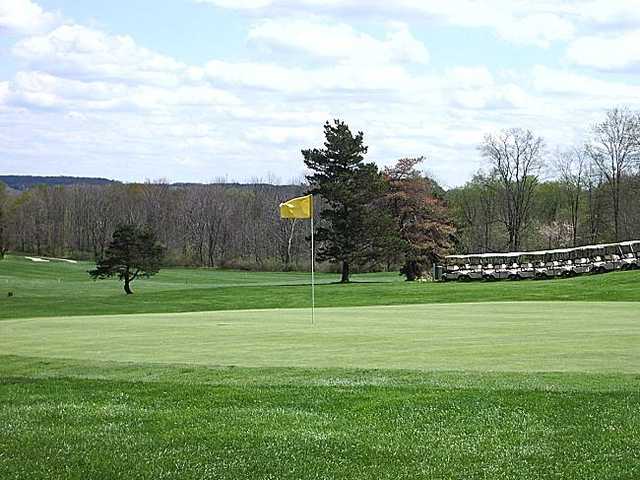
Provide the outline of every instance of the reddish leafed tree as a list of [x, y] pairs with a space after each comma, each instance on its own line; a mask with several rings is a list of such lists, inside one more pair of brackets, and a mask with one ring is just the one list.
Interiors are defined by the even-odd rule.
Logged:
[[390, 186], [385, 198], [385, 202], [397, 224], [400, 240], [400, 253], [403, 264], [401, 272], [409, 282], [422, 277], [430, 269], [431, 265], [450, 250], [455, 229], [452, 223], [445, 201], [437, 195], [434, 182], [422, 174], [416, 167], [424, 161], [424, 157], [401, 159], [394, 165], [385, 169], [384, 174]]

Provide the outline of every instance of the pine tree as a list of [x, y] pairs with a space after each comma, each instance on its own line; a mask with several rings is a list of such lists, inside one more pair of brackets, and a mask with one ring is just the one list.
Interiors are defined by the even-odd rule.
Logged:
[[130, 287], [131, 283], [140, 277], [149, 278], [159, 272], [165, 249], [156, 239], [154, 232], [149, 228], [141, 227], [134, 225], [124, 225], [117, 228], [113, 234], [113, 238], [106, 250], [104, 257], [97, 262], [96, 269], [88, 272], [94, 280], [109, 278], [116, 276], [124, 283], [124, 290], [128, 296], [133, 293]]
[[341, 283], [349, 282], [351, 267], [377, 258], [386, 244], [391, 241], [390, 235], [393, 231], [391, 219], [376, 207], [387, 187], [387, 183], [374, 163], [365, 163], [364, 156], [369, 148], [364, 145], [364, 136], [361, 131], [354, 136], [347, 125], [338, 119], [324, 125], [325, 139], [324, 148], [303, 150], [304, 163], [313, 173], [306, 177], [311, 187], [310, 193], [321, 195], [327, 204], [320, 214], [320, 223], [315, 234], [319, 244], [318, 259], [341, 264]]

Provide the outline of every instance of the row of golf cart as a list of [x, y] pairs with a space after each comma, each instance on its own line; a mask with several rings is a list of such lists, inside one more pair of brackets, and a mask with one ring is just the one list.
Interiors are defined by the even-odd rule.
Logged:
[[570, 277], [590, 273], [604, 273], [619, 270], [630, 270], [640, 268], [640, 241], [628, 241], [619, 243], [583, 246], [574, 248], [527, 252], [491, 253], [468, 255], [453, 255], [446, 257], [446, 263], [443, 268], [441, 279], [445, 281], [468, 281], [479, 280], [492, 281], [503, 280], [546, 279], [562, 277]]

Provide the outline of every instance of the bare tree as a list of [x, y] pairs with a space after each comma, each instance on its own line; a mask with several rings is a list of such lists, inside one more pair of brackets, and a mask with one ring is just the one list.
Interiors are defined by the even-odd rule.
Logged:
[[495, 180], [489, 177], [480, 176], [479, 180], [484, 182], [479, 191], [479, 198], [480, 214], [482, 230], [482, 252], [488, 252], [492, 243], [491, 232], [492, 226], [497, 222], [496, 211], [496, 207], [495, 203], [496, 197]]
[[8, 195], [6, 192], [6, 188], [4, 184], [0, 182], [0, 260], [3, 259], [8, 249]]
[[602, 233], [604, 229], [603, 223], [604, 213], [605, 212], [602, 192], [602, 188], [604, 181], [603, 177], [600, 171], [590, 162], [587, 168], [587, 173], [585, 178], [586, 182], [585, 186], [586, 190], [586, 219], [588, 226], [589, 243], [597, 243], [598, 239], [602, 238]]
[[181, 206], [184, 228], [184, 240], [187, 244], [187, 250], [194, 253], [199, 264], [211, 267], [217, 266], [223, 262], [229, 239], [230, 231], [229, 222], [232, 217], [231, 208], [233, 203], [232, 190], [227, 188], [223, 185], [192, 186], [188, 191]]
[[509, 249], [514, 250], [519, 250], [521, 243], [522, 234], [528, 224], [535, 193], [538, 182], [538, 176], [544, 164], [542, 158], [545, 143], [541, 137], [536, 137], [530, 130], [514, 129], [507, 129], [496, 135], [487, 135], [479, 148], [482, 155], [492, 168], [500, 183], [502, 218], [509, 236]]
[[616, 240], [620, 240], [620, 210], [621, 188], [624, 176], [632, 171], [632, 168], [640, 163], [640, 115], [631, 112], [626, 108], [615, 108], [608, 111], [604, 121], [595, 125], [592, 130], [592, 137], [586, 146], [586, 150], [596, 166], [605, 178], [609, 186], [613, 211], [614, 229]]
[[578, 229], [580, 204], [585, 186], [588, 166], [587, 155], [585, 150], [581, 148], [575, 147], [570, 149], [558, 152], [555, 161], [555, 166], [559, 174], [564, 187], [570, 214], [570, 224], [572, 232], [572, 242], [573, 246], [577, 246], [577, 236]]
[[494, 242], [493, 227], [499, 221], [496, 210], [496, 180], [479, 171], [464, 187], [456, 189], [451, 197], [453, 209], [456, 213], [458, 218], [458, 235], [464, 238], [466, 251], [478, 251], [487, 252], [491, 249]]

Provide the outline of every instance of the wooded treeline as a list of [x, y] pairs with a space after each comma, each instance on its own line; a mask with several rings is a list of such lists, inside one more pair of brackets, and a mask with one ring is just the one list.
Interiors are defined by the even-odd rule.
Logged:
[[616, 108], [607, 112], [603, 120], [589, 130], [585, 143], [561, 150], [550, 151], [545, 145], [543, 139], [528, 131], [513, 129], [486, 136], [479, 148], [488, 168], [463, 186], [449, 191], [447, 195], [458, 228], [457, 247], [459, 251], [470, 252], [509, 251], [557, 248], [597, 243], [613, 242], [640, 238], [640, 114], [624, 108]]
[[[640, 238], [640, 175], [630, 174], [621, 178], [620, 230], [619, 237], [615, 233], [613, 208], [608, 185], [599, 175], [587, 180], [583, 188], [578, 190], [572, 185], [560, 180], [552, 180], [538, 183], [517, 250], [529, 250], [549, 249], [610, 242]], [[516, 250], [510, 246], [509, 237], [499, 199], [500, 193], [492, 178], [479, 174], [462, 187], [450, 190], [447, 195], [457, 228], [457, 253]]]
[[261, 184], [239, 186], [219, 184], [177, 187], [162, 183], [116, 184], [102, 186], [44, 186], [33, 188], [12, 199], [3, 209], [6, 213], [2, 223], [5, 227], [4, 243], [13, 250], [37, 255], [57, 257], [66, 256], [84, 259], [97, 259], [102, 257], [116, 227], [122, 224], [149, 225], [156, 233], [158, 238], [167, 248], [166, 262], [171, 264], [213, 267], [249, 267], [259, 269], [286, 268], [304, 268], [308, 263], [308, 250], [305, 246], [305, 236], [309, 235], [308, 225], [299, 223], [293, 228], [293, 237], [290, 242], [292, 223], [280, 220], [277, 209], [278, 203], [304, 192], [304, 186], [277, 186]]
[[[280, 220], [277, 207], [279, 203], [312, 190], [324, 196], [317, 199], [316, 210], [321, 259], [330, 261], [323, 268], [382, 269], [414, 269], [408, 277], [417, 277], [427, 264], [446, 252], [457, 253], [542, 249], [640, 238], [640, 115], [623, 108], [608, 111], [601, 122], [589, 129], [586, 143], [563, 150], [553, 150], [529, 130], [512, 129], [486, 136], [478, 148], [486, 166], [465, 185], [445, 191], [418, 170], [422, 159], [403, 159], [383, 171], [364, 160], [367, 150], [361, 132], [353, 136], [345, 123], [325, 124], [326, 148], [303, 151], [306, 165], [317, 173], [307, 177], [308, 185], [277, 186], [258, 182], [254, 184], [171, 185], [162, 183], [56, 186], [38, 186], [16, 195], [7, 194], [0, 183], [0, 255], [9, 250], [45, 256], [101, 259], [116, 227], [121, 224], [148, 225], [167, 248], [166, 263], [177, 265], [246, 268], [267, 270], [304, 269], [309, 267], [308, 222]], [[394, 230], [394, 234], [385, 239], [384, 230]]]

